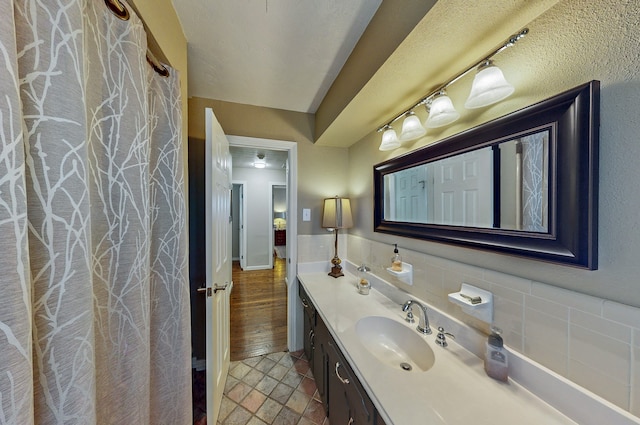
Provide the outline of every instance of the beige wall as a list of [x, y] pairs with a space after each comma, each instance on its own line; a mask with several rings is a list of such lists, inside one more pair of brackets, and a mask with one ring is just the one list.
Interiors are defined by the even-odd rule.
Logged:
[[315, 115], [316, 135], [316, 140], [320, 140], [325, 131], [374, 74], [437, 1], [434, 0], [412, 0], [403, 2], [401, 8], [397, 2], [387, 1], [382, 1], [376, 13], [347, 60], [320, 105]]
[[[390, 243], [397, 242], [402, 246], [421, 252], [500, 271], [638, 307], [640, 303], [640, 260], [640, 222], [637, 217], [640, 206], [638, 187], [640, 171], [636, 161], [640, 156], [640, 121], [637, 117], [640, 106], [640, 33], [636, 30], [640, 15], [637, 6], [631, 2], [568, 1], [562, 1], [529, 24], [530, 35], [517, 46], [502, 53], [497, 59], [517, 91], [511, 98], [494, 106], [470, 113], [460, 106], [461, 120], [440, 131], [430, 131], [429, 135], [407, 147], [388, 153], [378, 152], [379, 134], [373, 132], [351, 147], [349, 168], [350, 194], [355, 201], [357, 227], [349, 232], [369, 239]], [[600, 176], [599, 229], [599, 271], [587, 271], [474, 250], [373, 233], [372, 201], [373, 195], [371, 167], [376, 163], [534, 103], [593, 79], [601, 80]], [[455, 84], [449, 92], [455, 104], [462, 104], [470, 86], [471, 75]]]
[[[232, 135], [297, 142], [298, 149], [298, 234], [317, 234], [327, 233], [320, 226], [320, 216], [322, 212], [322, 198], [338, 195], [343, 196], [347, 194], [348, 152], [347, 148], [325, 147], [313, 145], [313, 134], [314, 118], [312, 114], [261, 107], [193, 97], [189, 101], [189, 138], [204, 140], [204, 108], [211, 107], [226, 134]], [[311, 208], [311, 222], [302, 221], [302, 208]]]

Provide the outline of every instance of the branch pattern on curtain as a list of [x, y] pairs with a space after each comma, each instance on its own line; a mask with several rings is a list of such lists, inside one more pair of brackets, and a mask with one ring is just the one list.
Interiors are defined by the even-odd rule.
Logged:
[[522, 161], [523, 175], [522, 179], [523, 201], [522, 212], [523, 230], [536, 232], [547, 232], [548, 220], [547, 222], [548, 211], [547, 207], [548, 185], [547, 171], [548, 145], [548, 132], [541, 132], [521, 138], [523, 157]]
[[5, 424], [134, 424], [186, 424], [191, 422], [189, 300], [186, 248], [186, 224], [178, 72], [170, 68], [170, 77], [159, 77], [146, 62], [146, 35], [141, 21], [132, 12], [130, 21], [121, 21], [111, 14], [101, 0], [65, 0], [50, 2], [20, 1], [0, 2], [0, 68], [2, 72], [0, 106], [0, 277], [0, 423]]

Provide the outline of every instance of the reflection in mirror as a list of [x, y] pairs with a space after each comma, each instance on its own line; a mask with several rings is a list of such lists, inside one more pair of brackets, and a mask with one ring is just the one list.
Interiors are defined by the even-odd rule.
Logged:
[[535, 133], [398, 171], [384, 175], [384, 219], [389, 221], [517, 230], [546, 233], [548, 229], [548, 187], [549, 145], [550, 131], [545, 129]]
[[594, 270], [597, 266], [598, 178], [599, 82], [592, 81], [525, 108], [437, 142], [374, 165], [374, 231], [393, 235], [482, 249]]

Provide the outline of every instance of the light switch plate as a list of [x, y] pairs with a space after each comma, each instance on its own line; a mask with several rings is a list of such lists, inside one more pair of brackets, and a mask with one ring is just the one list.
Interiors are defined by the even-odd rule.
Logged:
[[303, 221], [311, 221], [311, 211], [310, 209], [304, 208], [303, 211]]

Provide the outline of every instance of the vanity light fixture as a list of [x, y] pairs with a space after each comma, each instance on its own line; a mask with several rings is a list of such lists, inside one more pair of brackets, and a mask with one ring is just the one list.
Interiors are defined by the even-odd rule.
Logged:
[[415, 115], [414, 111], [409, 111], [404, 119], [402, 127], [402, 131], [399, 138], [401, 142], [409, 141], [417, 139], [421, 137], [426, 134], [426, 130], [422, 125], [419, 118]]
[[455, 108], [450, 98], [446, 95], [446, 91], [442, 90], [437, 94], [426, 104], [427, 110], [429, 114], [427, 119], [425, 122], [425, 127], [430, 128], [435, 128], [444, 126], [452, 123], [458, 119], [460, 115]]
[[342, 272], [341, 261], [338, 255], [338, 230], [344, 228], [349, 228], [353, 226], [350, 202], [350, 198], [341, 198], [337, 196], [333, 198], [328, 198], [324, 199], [322, 227], [332, 229], [335, 234], [335, 254], [331, 261], [332, 267], [328, 275], [336, 278], [344, 275]]
[[382, 142], [379, 148], [380, 151], [386, 151], [393, 150], [397, 148], [401, 145], [396, 132], [390, 125], [385, 126], [382, 138]]
[[[529, 32], [529, 28], [524, 28], [519, 32], [512, 35], [501, 45], [483, 58], [444, 83], [431, 92], [424, 96], [411, 107], [397, 115], [387, 123], [378, 128], [377, 132], [383, 132], [382, 142], [378, 150], [383, 151], [391, 150], [400, 146], [400, 142], [413, 140], [423, 136], [426, 132], [424, 127], [433, 128], [444, 126], [450, 124], [459, 118], [459, 114], [446, 94], [446, 88], [476, 68], [477, 73], [474, 79], [469, 97], [465, 103], [465, 108], [470, 109], [484, 107], [504, 99], [514, 92], [514, 87], [507, 82], [502, 72], [494, 63], [493, 57], [505, 49], [512, 46]], [[421, 105], [425, 105], [429, 114], [423, 126], [415, 115], [413, 110]], [[391, 125], [399, 120], [405, 116], [399, 140]]]
[[260, 169], [264, 169], [266, 166], [266, 164], [265, 155], [261, 153], [257, 155], [257, 159], [253, 162], [253, 167]]
[[507, 82], [501, 70], [494, 64], [492, 60], [487, 60], [478, 66], [478, 71], [474, 78], [469, 96], [465, 104], [465, 108], [470, 109], [478, 108], [490, 105], [504, 99], [512, 94], [515, 90], [513, 86]]

